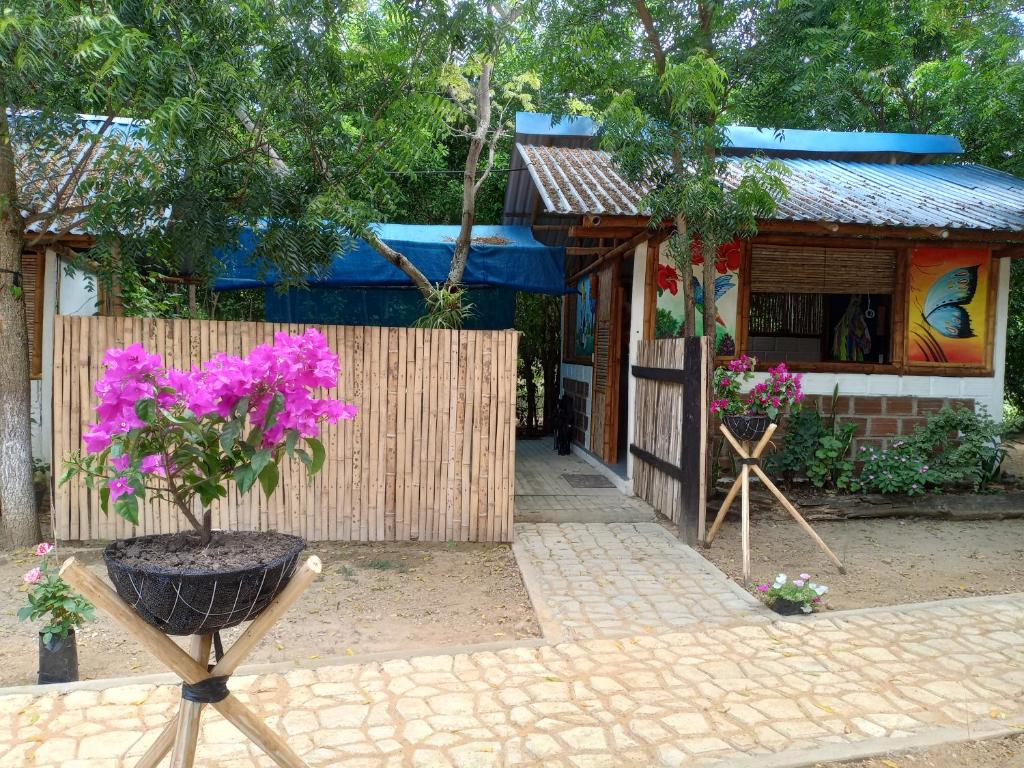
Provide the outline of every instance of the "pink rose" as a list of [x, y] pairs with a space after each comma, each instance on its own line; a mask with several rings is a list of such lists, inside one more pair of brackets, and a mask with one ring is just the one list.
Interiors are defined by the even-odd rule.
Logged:
[[35, 552], [37, 556], [45, 556], [54, 549], [53, 545], [47, 542], [41, 542], [37, 547], [36, 552]]
[[34, 567], [25, 574], [23, 578], [24, 582], [30, 584], [35, 584], [40, 582], [43, 578], [40, 568]]

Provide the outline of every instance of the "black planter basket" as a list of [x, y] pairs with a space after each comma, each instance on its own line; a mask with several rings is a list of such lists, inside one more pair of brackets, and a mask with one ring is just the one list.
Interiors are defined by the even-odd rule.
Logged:
[[731, 414], [723, 416], [723, 422], [732, 435], [739, 440], [749, 441], [758, 440], [763, 436], [771, 423], [771, 419], [766, 415]]
[[[108, 574], [119, 596], [127, 602], [143, 620], [169, 635], [187, 635], [211, 633], [256, 618], [288, 583], [294, 572], [299, 556], [306, 546], [305, 539], [285, 534], [274, 534], [293, 543], [287, 554], [250, 568], [227, 571], [166, 570], [149, 566], [125, 565], [115, 558], [115, 543], [109, 544], [103, 552]], [[130, 538], [120, 543], [154, 541], [174, 534]]]
[[770, 606], [773, 611], [781, 615], [802, 615], [806, 613], [803, 610], [803, 603], [789, 600], [781, 597], [777, 597]]
[[76, 636], [75, 632], [72, 628], [67, 636], [62, 638], [54, 634], [48, 643], [44, 641], [43, 632], [39, 633], [39, 658], [38, 681], [39, 685], [48, 684], [75, 682], [79, 680], [79, 671]]

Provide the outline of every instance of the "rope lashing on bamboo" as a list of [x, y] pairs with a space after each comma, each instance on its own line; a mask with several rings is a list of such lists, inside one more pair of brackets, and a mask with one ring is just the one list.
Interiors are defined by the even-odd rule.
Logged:
[[[181, 686], [183, 699], [189, 701], [202, 704], [213, 704], [224, 700], [230, 693], [227, 684], [230, 679], [230, 674], [220, 676], [212, 676], [194, 684], [183, 682]], [[219, 631], [213, 633], [213, 643], [216, 662], [220, 662], [224, 654], [223, 646]], [[212, 672], [215, 667], [215, 664], [208, 664], [208, 670]]]

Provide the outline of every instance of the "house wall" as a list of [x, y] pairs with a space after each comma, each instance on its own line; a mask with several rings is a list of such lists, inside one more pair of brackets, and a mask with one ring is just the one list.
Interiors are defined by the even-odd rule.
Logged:
[[53, 321], [56, 314], [91, 316], [99, 313], [98, 295], [94, 273], [72, 267], [68, 261], [47, 249], [43, 277], [42, 298], [43, 304], [42, 377], [31, 381], [32, 425], [32, 448], [34, 457], [48, 463], [52, 461], [51, 432]]
[[588, 446], [590, 442], [590, 419], [592, 399], [591, 393], [593, 366], [562, 362], [561, 370], [561, 389], [564, 394], [568, 394], [573, 399], [573, 442], [582, 447]]

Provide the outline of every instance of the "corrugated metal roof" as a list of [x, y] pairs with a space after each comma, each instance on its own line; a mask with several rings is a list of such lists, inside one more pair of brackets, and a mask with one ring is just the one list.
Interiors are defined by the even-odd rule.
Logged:
[[[59, 195], [62, 201], [59, 208], [75, 210], [85, 207], [104, 191], [107, 183], [103, 160], [105, 155], [112, 152], [128, 152], [127, 161], [118, 168], [121, 175], [136, 176], [136, 163], [132, 162], [137, 153], [145, 149], [145, 143], [138, 134], [141, 122], [116, 116], [107, 123], [107, 118], [81, 114], [73, 121], [44, 137], [35, 136], [32, 129], [18, 130], [28, 122], [34, 120], [33, 112], [11, 115], [20, 198], [26, 217], [53, 210]], [[60, 233], [72, 225], [66, 234], [79, 235], [88, 234], [77, 223], [78, 215], [68, 215], [52, 219], [30, 222], [26, 230], [38, 233], [45, 227], [49, 233]], [[83, 159], [85, 163], [80, 177], [72, 188], [65, 189], [72, 173]]]
[[[1024, 232], [1024, 180], [975, 164], [884, 164], [835, 160], [779, 159], [790, 171], [786, 181], [790, 194], [780, 202], [774, 220], [905, 227], [926, 227]], [[516, 144], [547, 212], [562, 214], [644, 215], [642, 200], [644, 192], [627, 183], [617, 171], [609, 152], [588, 149]], [[732, 186], [739, 180], [741, 160], [730, 160], [724, 181]]]

